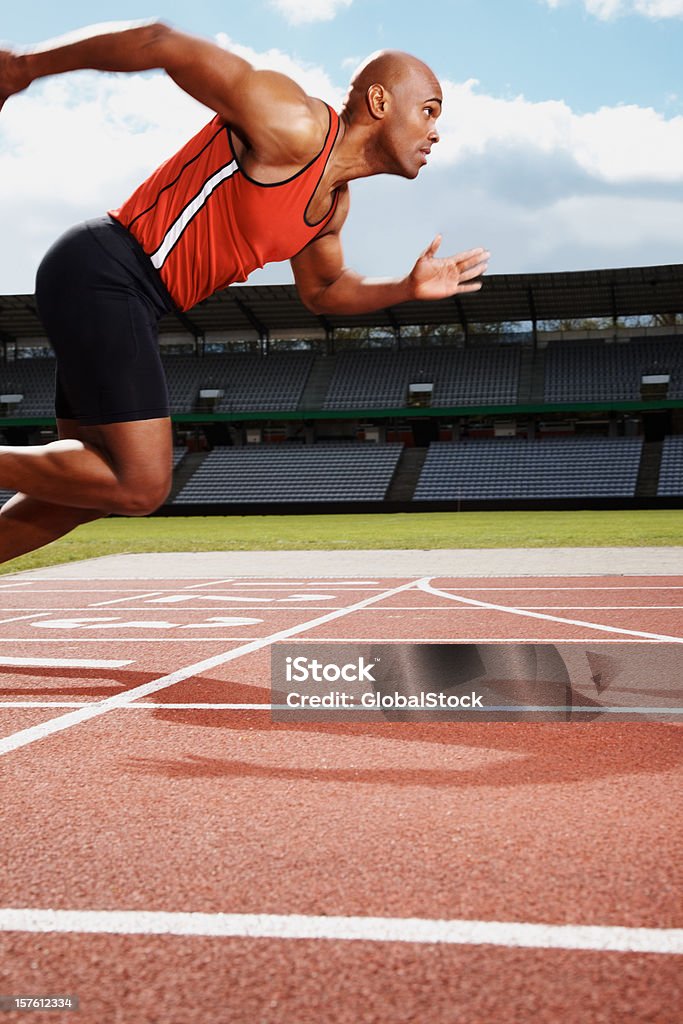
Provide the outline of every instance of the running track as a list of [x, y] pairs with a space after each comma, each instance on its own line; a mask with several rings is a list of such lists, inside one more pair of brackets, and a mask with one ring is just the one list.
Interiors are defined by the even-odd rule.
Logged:
[[678, 1022], [683, 1016], [681, 993], [681, 728], [672, 721], [552, 723], [426, 722], [272, 723], [269, 711], [269, 649], [275, 640], [547, 641], [570, 644], [680, 643], [683, 660], [683, 577], [397, 579], [53, 580], [18, 576], [0, 578], [0, 778], [3, 794], [0, 894], [0, 995], [77, 995], [80, 1013], [2, 1013], [1, 1021], [148, 1024], [393, 1024], [397, 1022]]

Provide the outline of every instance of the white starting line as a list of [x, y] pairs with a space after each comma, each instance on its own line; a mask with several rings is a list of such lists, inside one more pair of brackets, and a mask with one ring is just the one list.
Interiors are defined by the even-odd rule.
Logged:
[[683, 929], [634, 928], [614, 926], [557, 925], [471, 920], [298, 915], [128, 911], [103, 911], [0, 908], [0, 932], [191, 936], [223, 938], [233, 937], [257, 939], [395, 942], [421, 944], [471, 945], [678, 955], [683, 954]]
[[109, 669], [117, 669], [133, 664], [132, 660], [81, 659], [14, 657], [8, 657], [0, 654], [0, 667], [60, 668]]

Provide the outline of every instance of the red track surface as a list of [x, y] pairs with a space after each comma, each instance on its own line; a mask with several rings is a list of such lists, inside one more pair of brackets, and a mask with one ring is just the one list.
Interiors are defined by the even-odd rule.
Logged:
[[[0, 586], [0, 738], [61, 718], [67, 726], [49, 736], [27, 731], [24, 745], [0, 752], [3, 798], [0, 921], [6, 908], [256, 915], [301, 915], [305, 920], [386, 918], [656, 929], [681, 928], [680, 790], [683, 731], [665, 722], [506, 723], [388, 722], [272, 723], [267, 709], [177, 708], [177, 704], [269, 704], [269, 637], [375, 597], [378, 602], [299, 631], [293, 639], [487, 639], [636, 641], [638, 633], [682, 637], [683, 578], [584, 578], [572, 579], [434, 580], [441, 597], [413, 587], [385, 597], [409, 580], [343, 581], [32, 581], [5, 579]], [[669, 953], [509, 946], [502, 941], [451, 944], [361, 939], [152, 934], [89, 934], [83, 930], [31, 932], [28, 925], [0, 931], [0, 995], [78, 995], [80, 1013], [1, 1014], [2, 1021], [162, 1024], [294, 1024], [428, 1022], [678, 1022], [683, 1015], [680, 957]], [[3, 658], [130, 661], [121, 667], [2, 665]], [[572, 620], [572, 624], [460, 604], [445, 594]], [[151, 693], [114, 704], [109, 700], [176, 672]], [[261, 639], [263, 646], [227, 660], [220, 658]], [[78, 724], [65, 717], [81, 710], [101, 712]], [[259, 619], [235, 625], [215, 619]], [[633, 633], [601, 632], [600, 625]]]

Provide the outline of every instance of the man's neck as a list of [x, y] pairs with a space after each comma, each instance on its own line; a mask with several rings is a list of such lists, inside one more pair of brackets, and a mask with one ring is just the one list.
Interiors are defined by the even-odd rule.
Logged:
[[381, 156], [374, 145], [372, 128], [352, 123], [346, 112], [341, 111], [339, 136], [332, 151], [329, 167], [333, 188], [337, 188], [350, 181], [387, 172], [387, 168], [382, 163]]

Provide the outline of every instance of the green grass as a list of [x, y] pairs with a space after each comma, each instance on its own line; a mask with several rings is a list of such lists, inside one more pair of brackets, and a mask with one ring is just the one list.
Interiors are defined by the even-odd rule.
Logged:
[[642, 510], [632, 511], [411, 513], [407, 514], [291, 516], [113, 518], [81, 526], [69, 535], [41, 549], [0, 566], [0, 574], [111, 554], [148, 552], [252, 550], [415, 549], [523, 547], [677, 546], [683, 544], [683, 510]]

